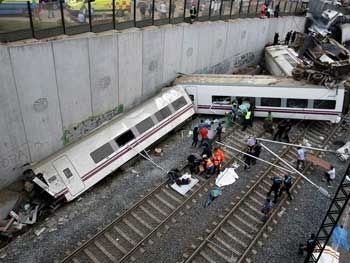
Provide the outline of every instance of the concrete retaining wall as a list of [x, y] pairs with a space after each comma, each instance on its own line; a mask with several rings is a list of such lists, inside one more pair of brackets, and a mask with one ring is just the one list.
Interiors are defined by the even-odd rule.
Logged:
[[42, 159], [61, 148], [66, 144], [78, 138], [120, 112], [129, 108], [157, 92], [162, 87], [174, 79], [177, 73], [229, 73], [260, 60], [264, 45], [273, 40], [274, 33], [278, 31], [282, 40], [288, 30], [303, 31], [304, 17], [283, 17], [276, 19], [248, 19], [187, 24], [169, 25], [139, 29], [134, 28], [121, 32], [112, 31], [99, 34], [89, 34], [50, 41], [40, 41], [32, 43], [14, 43], [0, 46], [0, 63], [2, 67], [0, 73], [0, 139], [0, 189], [20, 177], [24, 164]]

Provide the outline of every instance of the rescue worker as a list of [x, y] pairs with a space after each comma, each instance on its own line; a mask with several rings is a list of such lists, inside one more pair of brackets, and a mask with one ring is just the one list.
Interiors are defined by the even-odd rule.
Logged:
[[246, 113], [244, 117], [244, 121], [242, 129], [242, 131], [246, 131], [244, 130], [246, 129], [249, 124], [250, 126], [251, 119], [251, 115], [252, 113], [250, 109], [246, 112]]
[[199, 131], [199, 132], [201, 136], [201, 140], [200, 145], [201, 147], [204, 143], [208, 143], [209, 138], [208, 137], [208, 129], [205, 127], [201, 127]]
[[299, 255], [303, 255], [303, 252], [306, 251], [307, 253], [307, 255], [304, 261], [304, 262], [308, 262], [311, 257], [314, 250], [316, 246], [316, 238], [315, 234], [311, 234], [310, 238], [307, 240], [306, 244], [299, 244]]
[[[245, 154], [244, 157], [244, 164], [245, 162], [244, 170], [250, 170], [250, 166], [252, 157], [248, 155]], [[252, 148], [248, 147], [247, 146], [247, 150], [244, 152], [246, 153], [252, 155]]]
[[[299, 167], [302, 171], [304, 169], [305, 165], [305, 152], [303, 148], [299, 146], [298, 148], [297, 146], [297, 164], [296, 169], [299, 170]], [[301, 168], [300, 165], [300, 164], [302, 164]]]
[[269, 111], [267, 116], [264, 120], [264, 122], [263, 127], [265, 132], [269, 132], [269, 133], [273, 134], [273, 117], [271, 112]]
[[237, 100], [234, 100], [232, 103], [232, 111], [231, 109], [233, 117], [233, 122], [236, 122], [236, 118], [238, 109], [238, 104]]
[[212, 150], [210, 145], [208, 144], [210, 143], [204, 143], [203, 145], [204, 147], [201, 155], [203, 156], [204, 155], [208, 156], [210, 159], [212, 156]]
[[215, 173], [219, 174], [220, 172], [221, 166], [225, 158], [224, 155], [223, 151], [218, 147], [216, 147], [215, 149], [214, 147], [213, 158], [215, 169]]
[[326, 181], [327, 179], [328, 186], [331, 186], [331, 182], [335, 179], [335, 169], [333, 165], [331, 165], [330, 170], [326, 172], [324, 173], [326, 174], [324, 174], [326, 178], [324, 179], [322, 179], [322, 181]]
[[219, 123], [217, 128], [216, 129], [216, 134], [218, 143], [219, 142], [221, 142], [221, 137], [223, 128], [221, 124], [222, 123]]
[[[252, 155], [257, 158], [259, 158], [261, 151], [262, 146], [257, 142], [256, 142], [252, 149]], [[251, 162], [253, 166], [254, 165], [256, 164], [256, 160], [258, 159], [252, 158]]]
[[286, 192], [288, 195], [289, 200], [292, 200], [292, 197], [290, 191], [289, 191], [292, 185], [292, 177], [289, 175], [285, 175], [283, 182], [283, 185], [279, 192], [278, 197], [281, 197], [283, 191], [287, 191]]
[[203, 162], [202, 158], [201, 157], [198, 153], [193, 153], [187, 157], [189, 168], [191, 174], [195, 174], [199, 173], [199, 167]]
[[279, 142], [280, 140], [281, 142], [281, 138], [284, 133], [287, 126], [287, 124], [286, 120], [284, 120], [278, 124], [277, 132], [275, 134], [273, 138], [274, 142], [277, 138]]
[[278, 176], [276, 176], [270, 179], [274, 182], [273, 183], [267, 195], [269, 197], [272, 191], [274, 192], [274, 198], [273, 203], [276, 203], [277, 201], [278, 193], [280, 188], [282, 184], [282, 178]]
[[203, 155], [204, 165], [205, 172], [206, 174], [206, 178], [209, 178], [214, 172], [215, 167], [213, 162], [212, 161], [207, 155]]
[[288, 143], [290, 142], [289, 135], [289, 133], [291, 129], [292, 128], [290, 119], [287, 119], [285, 126], [284, 133], [282, 137], [282, 139], [283, 139]]
[[288, 31], [290, 32], [287, 32], [285, 39], [285, 45], [289, 45], [289, 43], [292, 33], [292, 31]]
[[193, 139], [192, 143], [192, 147], [196, 147], [198, 142], [199, 130], [197, 126], [195, 128], [194, 126], [193, 132], [193, 136], [192, 140]]

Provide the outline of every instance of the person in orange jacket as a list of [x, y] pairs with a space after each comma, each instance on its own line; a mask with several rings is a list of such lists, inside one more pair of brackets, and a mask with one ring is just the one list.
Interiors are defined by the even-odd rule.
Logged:
[[221, 166], [223, 162], [225, 159], [223, 151], [218, 147], [217, 146], [214, 150], [213, 154], [213, 158], [215, 169], [215, 171], [218, 175], [220, 172]]

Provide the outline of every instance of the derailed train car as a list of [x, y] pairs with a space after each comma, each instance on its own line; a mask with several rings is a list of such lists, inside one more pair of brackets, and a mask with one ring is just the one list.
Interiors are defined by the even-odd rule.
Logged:
[[67, 201], [72, 200], [84, 192], [132, 158], [165, 135], [179, 125], [184, 122], [195, 113], [191, 100], [182, 87], [171, 87], [164, 90], [157, 95], [138, 106], [129, 112], [117, 117], [103, 126], [98, 128], [78, 141], [64, 148], [58, 152], [39, 162], [30, 166], [35, 175], [34, 182], [52, 196], [56, 198], [64, 196]]
[[197, 75], [185, 75], [179, 78], [175, 81], [176, 85], [185, 89], [193, 101], [196, 112], [202, 114], [209, 114], [222, 115], [231, 111], [233, 100], [241, 101], [248, 106], [254, 104], [255, 108], [255, 116], [260, 117], [266, 117], [268, 112], [272, 112], [274, 118], [306, 119], [315, 120], [325, 120], [333, 122], [337, 122], [342, 113], [348, 109], [348, 100], [344, 99], [350, 97], [343, 84], [339, 83], [333, 90], [322, 85], [314, 85], [301, 81], [297, 81], [291, 78], [270, 76], [268, 75], [211, 75], [199, 74]]

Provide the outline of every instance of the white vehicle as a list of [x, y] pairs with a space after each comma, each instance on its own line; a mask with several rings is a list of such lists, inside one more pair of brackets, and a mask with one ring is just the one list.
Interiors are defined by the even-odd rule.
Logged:
[[313, 20], [313, 24], [310, 28], [309, 26], [309, 31], [320, 34], [320, 35], [325, 36], [329, 34], [330, 34], [329, 28], [339, 20], [342, 19], [343, 15], [342, 13], [332, 10], [328, 9], [324, 11], [323, 10], [321, 17], [317, 20]]
[[265, 61], [266, 67], [270, 74], [276, 76], [285, 76], [292, 77], [292, 72], [293, 68], [297, 66], [298, 64], [302, 64], [302, 61], [298, 58], [298, 54], [291, 48], [286, 45], [274, 45], [265, 48]]
[[192, 99], [197, 113], [204, 114], [213, 114], [220, 115], [231, 111], [231, 104], [234, 100], [241, 101], [246, 104], [256, 104], [255, 116], [260, 117], [266, 117], [269, 110], [277, 118], [306, 119], [336, 121], [342, 113], [345, 90], [342, 84], [337, 88], [333, 89], [329, 89], [324, 86], [311, 85], [301, 81], [296, 81], [291, 78], [257, 75], [186, 75], [176, 79], [176, 85], [185, 89]]
[[36, 176], [33, 181], [51, 195], [56, 198], [64, 196], [67, 201], [72, 200], [78, 196], [142, 151], [165, 135], [176, 127], [184, 122], [195, 113], [193, 107], [191, 100], [182, 87], [173, 87], [164, 90], [159, 94], [138, 106], [129, 112], [117, 117], [113, 120], [95, 130], [80, 140], [64, 148], [58, 152], [34, 165], [31, 168]]
[[338, 158], [342, 161], [347, 161], [349, 159], [350, 155], [350, 141], [348, 141], [345, 145], [338, 149], [337, 148], [336, 154]]

